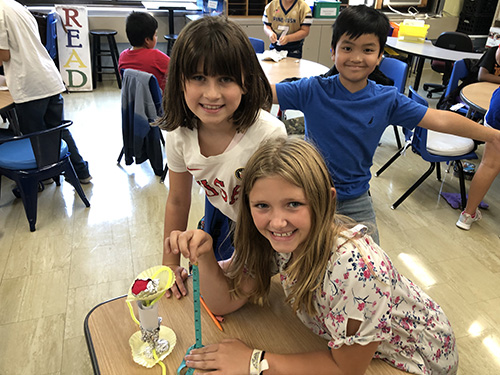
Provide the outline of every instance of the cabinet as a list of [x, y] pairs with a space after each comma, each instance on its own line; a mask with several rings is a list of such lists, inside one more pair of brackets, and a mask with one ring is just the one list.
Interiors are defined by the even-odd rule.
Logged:
[[250, 16], [254, 16], [261, 17], [263, 14], [265, 6], [272, 0], [227, 0], [228, 14], [230, 16], [243, 16], [245, 17]]

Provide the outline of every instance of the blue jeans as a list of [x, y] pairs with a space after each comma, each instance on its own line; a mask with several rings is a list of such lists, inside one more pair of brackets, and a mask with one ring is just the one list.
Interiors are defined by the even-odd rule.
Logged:
[[375, 212], [373, 208], [372, 199], [368, 191], [362, 195], [353, 199], [341, 201], [337, 201], [337, 213], [347, 216], [360, 223], [368, 224], [373, 240], [378, 244], [380, 244]]
[[[16, 103], [16, 110], [18, 117], [21, 133], [27, 134], [52, 128], [60, 125], [63, 119], [63, 112], [64, 102], [61, 94], [57, 94], [53, 96], [23, 103]], [[70, 152], [70, 159], [77, 175], [79, 179], [84, 179], [90, 176], [87, 162], [83, 160], [72, 136], [68, 129], [64, 129], [62, 133], [62, 137], [67, 144]]]

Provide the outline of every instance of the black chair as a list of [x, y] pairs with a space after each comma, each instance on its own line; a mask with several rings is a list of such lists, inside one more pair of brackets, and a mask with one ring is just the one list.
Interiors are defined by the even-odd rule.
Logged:
[[[102, 74], [114, 74], [119, 88], [121, 88], [122, 83], [118, 68], [119, 54], [115, 38], [117, 30], [99, 29], [94, 30], [90, 30], [92, 50], [92, 69], [93, 87], [95, 88], [97, 84], [97, 81], [102, 82]], [[112, 65], [103, 65], [102, 57], [111, 57]], [[104, 49], [101, 44], [101, 38], [106, 38], [108, 45], [108, 49]]]
[[[474, 49], [472, 40], [468, 35], [460, 32], [443, 32], [438, 38], [434, 44], [436, 47], [465, 52], [473, 52]], [[453, 68], [453, 62], [449, 61], [439, 60], [435, 59], [431, 61], [431, 68], [435, 71], [443, 74], [442, 84], [424, 83], [423, 89], [428, 92], [427, 97], [432, 98], [432, 93], [441, 93], [445, 91]]]
[[73, 186], [86, 206], [90, 206], [69, 158], [68, 146], [62, 139], [62, 131], [73, 123], [66, 119], [61, 125], [53, 128], [25, 135], [2, 139], [0, 146], [0, 185], [2, 175], [16, 182], [25, 210], [31, 232], [35, 231], [37, 211], [38, 187], [41, 181], [51, 178], [60, 186], [60, 175], [64, 174], [65, 179]]

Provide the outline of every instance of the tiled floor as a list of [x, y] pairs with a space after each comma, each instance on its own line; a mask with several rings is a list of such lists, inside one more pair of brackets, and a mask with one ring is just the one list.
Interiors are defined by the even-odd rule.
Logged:
[[[89, 162], [93, 177], [92, 184], [83, 187], [92, 205], [87, 210], [69, 184], [65, 183], [60, 188], [50, 184], [39, 194], [37, 232], [30, 232], [21, 201], [11, 194], [12, 182], [3, 179], [0, 203], [0, 375], [29, 374], [92, 374], [91, 367], [83, 333], [83, 320], [88, 311], [99, 302], [125, 293], [135, 275], [147, 268], [161, 262], [164, 205], [168, 192], [168, 185], [160, 184], [147, 162], [142, 165], [117, 166], [116, 162], [121, 146], [120, 93], [114, 82], [106, 82], [92, 93], [73, 93], [65, 95], [66, 117], [75, 121], [71, 129], [82, 154]], [[377, 213], [382, 245], [401, 271], [420, 285], [443, 306], [455, 329], [461, 357], [460, 374], [494, 375], [500, 373], [500, 192], [500, 179], [496, 180], [485, 200], [490, 204], [490, 209], [483, 211], [484, 219], [468, 232], [459, 230], [454, 224], [460, 213], [438, 197], [440, 182], [431, 177], [395, 211], [389, 207], [427, 168], [427, 164], [409, 151], [379, 177], [372, 179], [372, 193]], [[396, 150], [392, 129], [388, 129], [375, 156], [374, 170], [385, 162]], [[194, 226], [203, 212], [203, 194], [195, 189], [190, 225]], [[446, 174], [443, 191], [458, 192], [458, 181], [450, 174]]]

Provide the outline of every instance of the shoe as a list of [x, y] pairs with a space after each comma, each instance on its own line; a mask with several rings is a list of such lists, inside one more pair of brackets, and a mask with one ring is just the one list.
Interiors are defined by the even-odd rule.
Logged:
[[473, 216], [469, 214], [464, 211], [461, 214], [456, 224], [456, 226], [464, 230], [469, 230], [471, 226], [472, 223], [481, 220], [482, 216], [481, 212], [480, 212], [477, 208], [474, 216]]
[[89, 184], [92, 179], [92, 176], [89, 175], [88, 177], [84, 178], [80, 178], [79, 180], [81, 184]]

